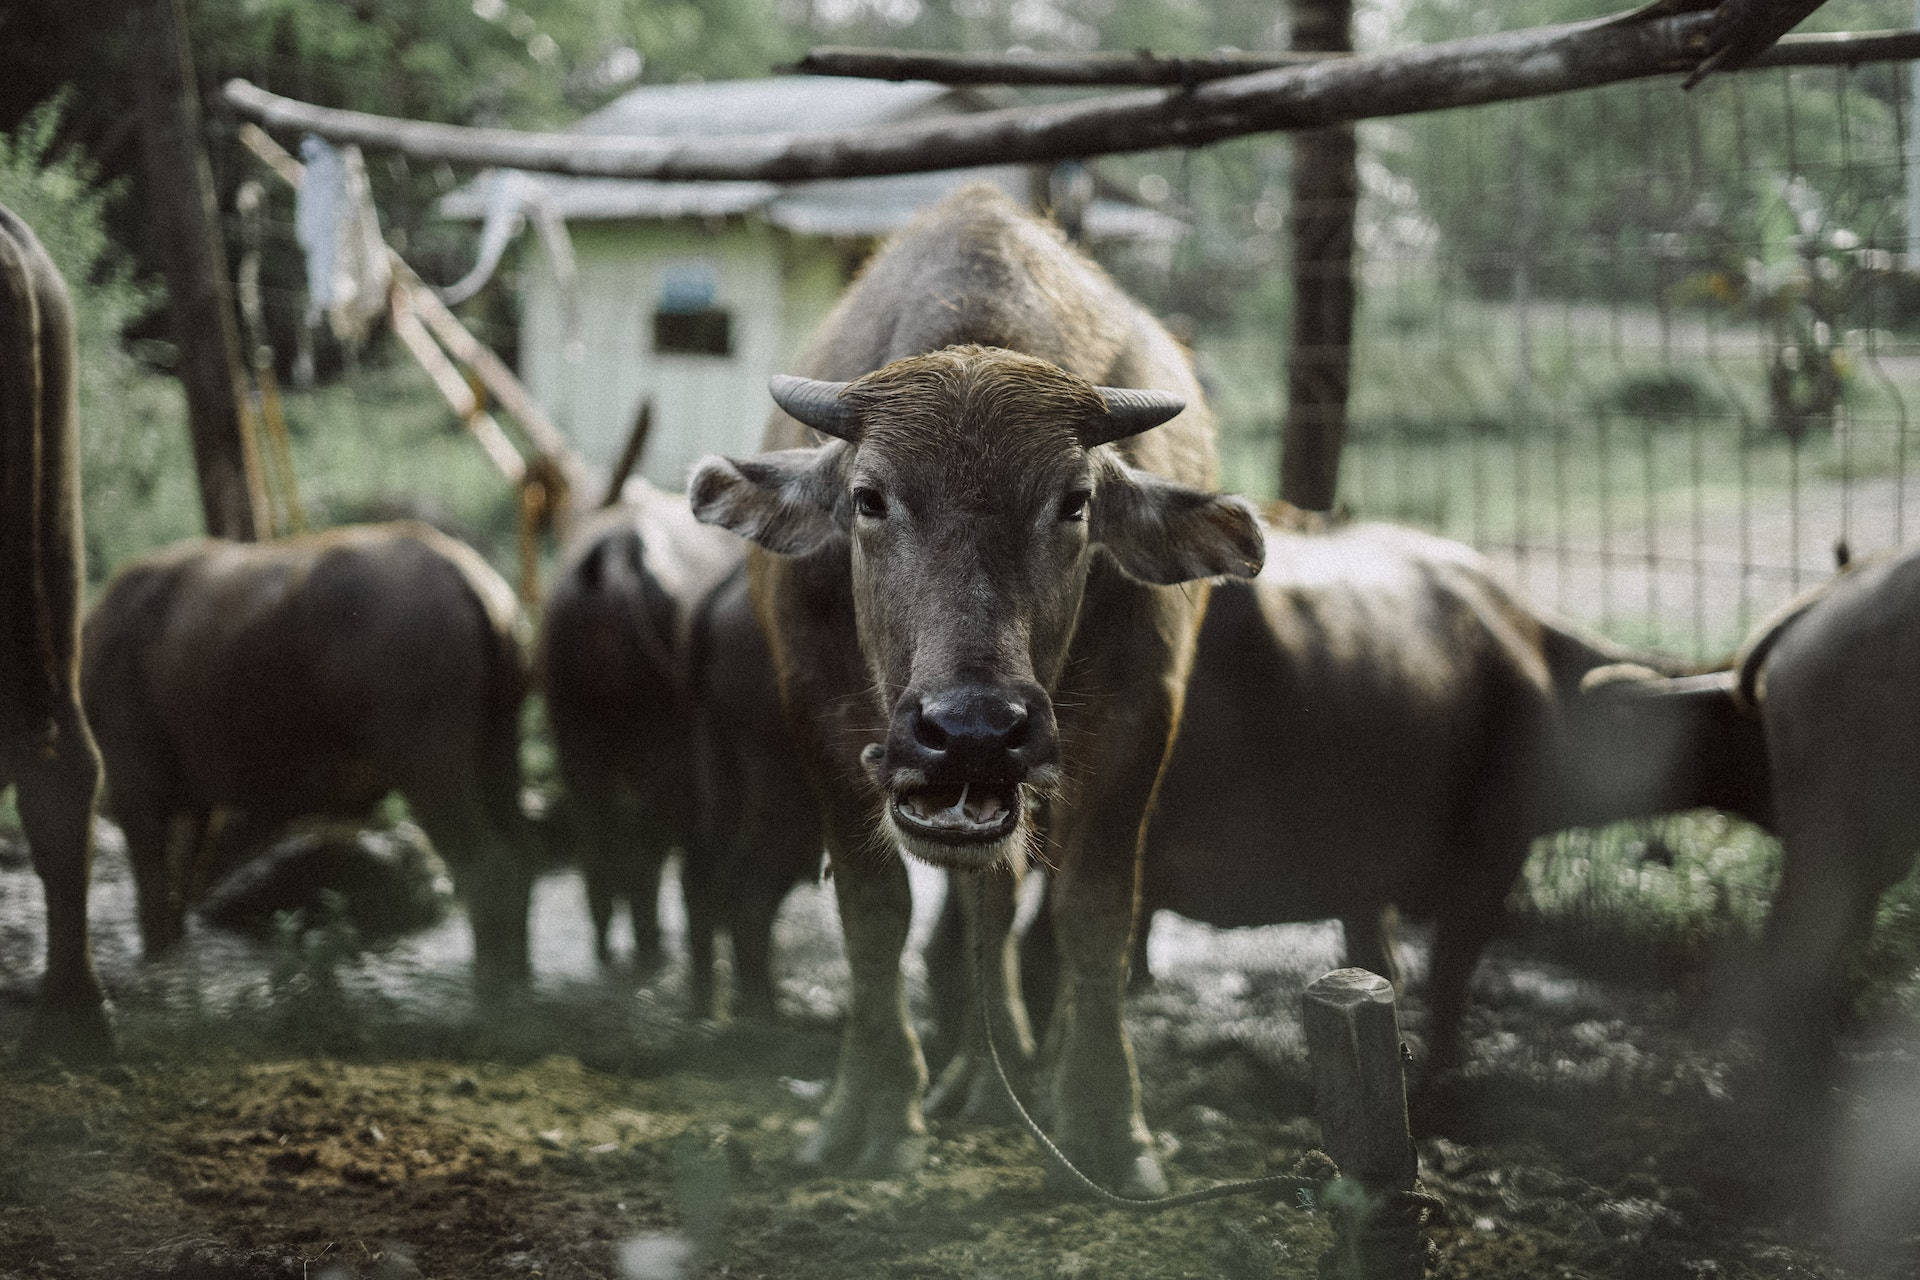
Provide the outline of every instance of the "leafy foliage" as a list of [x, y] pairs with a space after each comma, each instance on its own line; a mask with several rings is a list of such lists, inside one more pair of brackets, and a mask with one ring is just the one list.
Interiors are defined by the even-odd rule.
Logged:
[[11, 136], [0, 135], [0, 200], [31, 225], [68, 282], [75, 307], [76, 345], [80, 354], [76, 389], [84, 509], [88, 514], [86, 549], [89, 577], [100, 578], [119, 550], [160, 544], [198, 531], [199, 521], [187, 435], [178, 425], [183, 414], [176, 387], [143, 375], [122, 347], [120, 333], [148, 305], [153, 291], [134, 280], [128, 257], [108, 237], [104, 224], [105, 205], [118, 192], [115, 184], [101, 185], [91, 164], [78, 152], [56, 155], [54, 147], [68, 100], [64, 95], [38, 107]]

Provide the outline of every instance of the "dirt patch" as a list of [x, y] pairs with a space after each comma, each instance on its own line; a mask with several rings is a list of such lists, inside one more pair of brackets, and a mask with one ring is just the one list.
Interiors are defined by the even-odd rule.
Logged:
[[[829, 893], [804, 889], [781, 922], [782, 1026], [688, 1024], [676, 971], [646, 986], [546, 971], [536, 993], [506, 1010], [477, 1010], [462, 995], [460, 962], [428, 947], [344, 961], [330, 986], [313, 962], [204, 937], [199, 957], [151, 970], [129, 962], [116, 929], [117, 873], [107, 869], [105, 951], [125, 1048], [120, 1065], [87, 1072], [13, 1063], [0, 1070], [0, 1276], [45, 1278], [492, 1277], [1080, 1277], [1308, 1277], [1329, 1240], [1323, 1219], [1295, 1204], [1237, 1200], [1144, 1217], [1070, 1201], [1047, 1190], [1034, 1146], [1014, 1130], [936, 1122], [927, 1169], [911, 1179], [879, 1183], [808, 1175], [788, 1160], [813, 1121], [835, 1057], [839, 984]], [[1423, 1176], [1449, 1207], [1433, 1234], [1435, 1277], [1795, 1278], [1920, 1276], [1919, 1031], [1904, 1024], [1852, 1042], [1836, 1137], [1820, 1161], [1781, 1161], [1741, 1121], [1729, 1091], [1742, 1059], [1700, 1009], [1673, 996], [1596, 982], [1511, 953], [1494, 958], [1467, 1027], [1470, 1066], [1455, 1088], [1446, 1136], [1421, 1143]], [[1301, 987], [1333, 962], [1328, 929], [1211, 932], [1164, 919], [1152, 947], [1160, 982], [1131, 1004], [1149, 1117], [1178, 1185], [1284, 1169], [1317, 1141], [1296, 1013]], [[562, 953], [561, 921], [579, 917], [577, 883], [543, 885], [538, 935]], [[20, 903], [29, 872], [0, 869], [0, 903]], [[0, 1039], [19, 1039], [25, 1003], [0, 1003]], [[35, 941], [32, 929], [0, 927], [7, 963]]]

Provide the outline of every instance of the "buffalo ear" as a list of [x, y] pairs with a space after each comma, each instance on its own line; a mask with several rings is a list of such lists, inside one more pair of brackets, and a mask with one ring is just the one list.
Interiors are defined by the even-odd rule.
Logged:
[[838, 476], [845, 445], [831, 443], [818, 447], [776, 451], [739, 459], [710, 456], [701, 460], [693, 472], [688, 491], [692, 513], [703, 522], [723, 527], [777, 554], [799, 556], [816, 551], [844, 532], [846, 522]]
[[1166, 585], [1227, 575], [1250, 578], [1258, 574], [1265, 560], [1265, 539], [1252, 505], [1242, 498], [1186, 488], [1112, 459], [1100, 472], [1093, 509], [1092, 539], [1109, 551], [1128, 575], [1143, 582]]

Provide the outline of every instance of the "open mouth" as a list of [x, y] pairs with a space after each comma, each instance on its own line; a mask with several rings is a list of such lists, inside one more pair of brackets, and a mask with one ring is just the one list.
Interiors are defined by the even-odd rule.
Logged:
[[896, 794], [890, 802], [892, 816], [904, 831], [931, 841], [950, 844], [979, 844], [1000, 841], [1012, 834], [1021, 815], [1017, 784], [969, 783], [927, 786]]

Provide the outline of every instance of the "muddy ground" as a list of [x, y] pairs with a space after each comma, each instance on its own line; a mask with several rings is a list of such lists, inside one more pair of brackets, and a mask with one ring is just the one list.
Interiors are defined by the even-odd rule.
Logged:
[[[344, 956], [334, 936], [259, 942], [198, 927], [183, 957], [154, 967], [136, 960], [125, 863], [108, 840], [94, 910], [102, 969], [117, 1006], [123, 1059], [101, 1070], [14, 1061], [39, 941], [38, 885], [18, 861], [0, 867], [0, 972], [13, 975], [0, 1019], [0, 1277], [674, 1277], [1308, 1277], [1329, 1238], [1322, 1218], [1287, 1203], [1235, 1200], [1142, 1218], [1049, 1193], [1032, 1143], [1012, 1130], [935, 1121], [928, 1168], [910, 1180], [875, 1183], [806, 1175], [786, 1159], [814, 1117], [833, 1059], [843, 982], [830, 892], [810, 885], [792, 898], [780, 924], [783, 1018], [780, 1026], [691, 1024], [680, 1016], [683, 976], [675, 967], [645, 983], [594, 972], [577, 879], [565, 873], [542, 880], [536, 902], [537, 989], [508, 1008], [478, 1011], [465, 993], [465, 931], [457, 920], [366, 956]], [[1471, 1061], [1448, 1134], [1421, 1142], [1422, 1176], [1449, 1208], [1432, 1235], [1437, 1277], [1887, 1277], [1920, 1275], [1920, 1027], [1892, 1024], [1851, 1039], [1840, 1120], [1816, 1156], [1778, 1156], [1745, 1131], [1729, 1091], [1741, 1054], [1699, 997], [1591, 981], [1506, 947], [1486, 969], [1469, 1029]], [[1300, 988], [1337, 960], [1331, 927], [1217, 933], [1162, 917], [1152, 940], [1158, 985], [1131, 1006], [1149, 1116], [1178, 1185], [1287, 1168], [1317, 1140], [1296, 1014]], [[922, 877], [922, 932], [940, 882]]]

